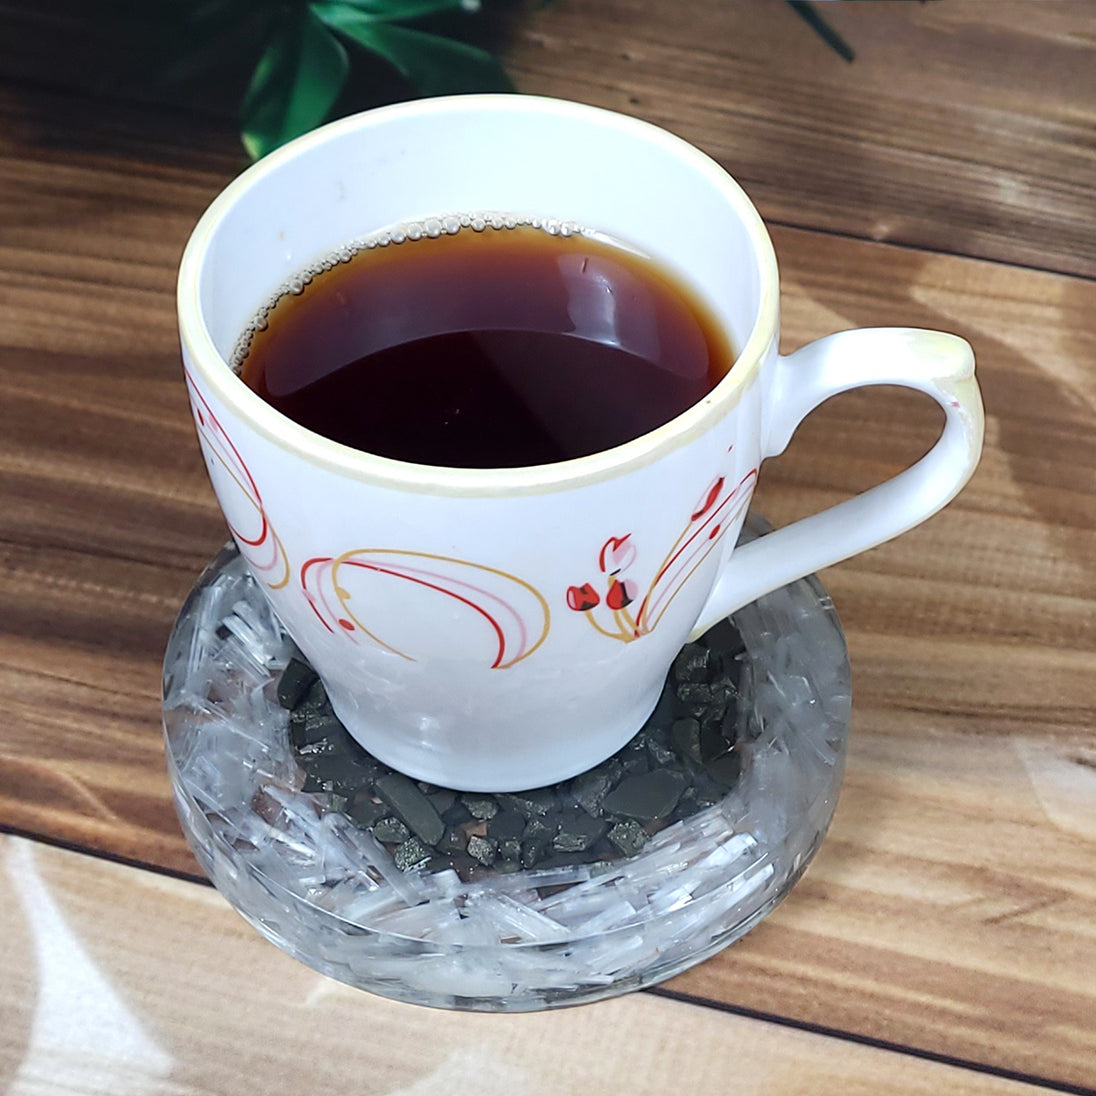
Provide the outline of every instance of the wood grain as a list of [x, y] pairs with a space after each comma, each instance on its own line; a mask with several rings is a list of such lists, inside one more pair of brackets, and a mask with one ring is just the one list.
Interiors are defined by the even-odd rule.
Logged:
[[[1092, 286], [1072, 279], [784, 230], [774, 234], [784, 271], [785, 330], [790, 348], [820, 328], [899, 322], [954, 330], [970, 339], [977, 351], [988, 422], [986, 454], [971, 484], [948, 510], [906, 536], [824, 573], [848, 634], [854, 672], [854, 731], [846, 784], [830, 837], [802, 885], [781, 910], [741, 944], [670, 985], [685, 992], [985, 1061], [997, 1061], [1081, 1085], [1096, 1079], [1096, 1038], [1088, 1019], [1096, 1008], [1096, 941], [1090, 928], [1096, 901], [1096, 380]], [[836, 399], [805, 424], [787, 453], [764, 471], [757, 503], [779, 524], [868, 486], [909, 457], [938, 415], [909, 394], [865, 392]]]
[[178, 127], [173, 154], [148, 144], [149, 113], [139, 107], [105, 113], [69, 96], [36, 95], [31, 110], [24, 96], [0, 92], [0, 570], [0, 682], [10, 703], [0, 721], [0, 795], [5, 823], [112, 852], [194, 870], [165, 793], [159, 723], [159, 663], [173, 618], [196, 573], [227, 536], [198, 456], [181, 378], [173, 305], [174, 270], [192, 223], [238, 165], [230, 140], [223, 155], [207, 126]]
[[932, 713], [885, 714], [857, 709], [852, 755], [832, 832], [803, 881], [781, 908], [741, 943], [668, 984], [670, 989], [947, 1054], [1000, 1065], [1077, 1085], [1091, 1085], [1096, 1074], [1096, 1036], [1090, 1019], [1096, 1010], [1096, 937], [1091, 928], [1096, 895], [1096, 746], [1089, 731], [1049, 735], [985, 721], [982, 734], [973, 738], [963, 720]]
[[[854, 731], [846, 789], [830, 838], [804, 882], [775, 915], [734, 949], [675, 983], [679, 989], [720, 1001], [1080, 1086], [1096, 1084], [1094, 1035], [1096, 822], [1096, 410], [1096, 284], [1085, 279], [786, 227], [774, 232], [783, 272], [786, 347], [838, 328], [904, 322], [956, 330], [974, 343], [989, 417], [985, 459], [970, 486], [947, 511], [908, 535], [825, 574], [847, 628], [855, 673]], [[0, 92], [0, 688], [0, 824], [184, 872], [196, 870], [174, 823], [159, 737], [159, 661], [175, 610], [224, 535], [187, 417], [173, 320], [173, 270], [190, 225], [239, 164], [233, 134], [145, 108], [110, 106], [25, 88]], [[928, 448], [938, 423], [934, 408], [910, 394], [872, 391], [840, 397], [809, 418], [786, 455], [765, 469], [757, 503], [778, 525], [879, 481]], [[1041, 5], [1040, 32], [1069, 42], [1076, 5]], [[186, 977], [155, 966], [139, 948], [126, 962], [130, 987], [156, 969], [187, 1000]], [[217, 954], [226, 971], [244, 968], [231, 932]], [[1042, 238], [1038, 217], [1016, 245]], [[682, 90], [690, 84], [682, 55], [674, 62]], [[572, 0], [544, 16], [568, 18]], [[1025, 162], [1037, 172], [1042, 145]]]
[[[505, 41], [504, 57], [520, 91], [593, 102], [668, 126], [713, 155], [744, 183], [766, 217], [787, 223], [1096, 277], [1093, 178], [1096, 173], [1096, 82], [1092, 62], [1096, 20], [1090, 0], [956, 0], [927, 4], [886, 0], [825, 3], [824, 12], [858, 51], [852, 65], [842, 60], [779, 0], [689, 0], [671, 5], [632, 0], [564, 0], [489, 22]], [[55, 0], [47, 6], [0, 0], [0, 75], [38, 87], [69, 86], [101, 94], [154, 96], [190, 109], [201, 108], [230, 124], [254, 57], [237, 57], [210, 76], [177, 86], [126, 82], [118, 60], [139, 49], [124, 38], [133, 16], [112, 26], [102, 14], [120, 6], [107, 2], [91, 20], [83, 0]], [[150, 127], [149, 139], [162, 151], [176, 141], [175, 126], [187, 120], [174, 117]], [[391, 94], [384, 79], [364, 95]]]
[[520, 90], [572, 98], [638, 115], [676, 131], [718, 159], [747, 189], [767, 219], [1069, 272], [1096, 275], [1093, 180], [1096, 175], [1096, 81], [1092, 61], [1096, 19], [1086, 0], [1037, 4], [1029, 0], [956, 0], [922, 5], [881, 0], [826, 3], [822, 12], [858, 51], [851, 65], [832, 52], [783, 4], [765, 0], [653, 4], [638, 0], [571, 0], [547, 7], [521, 28], [509, 56]]
[[453, 1014], [398, 1004], [349, 989], [299, 965], [265, 942], [208, 889], [11, 838], [0, 838], [0, 916], [12, 929], [0, 942], [6, 978], [0, 988], [0, 1081], [11, 1096], [37, 1096], [49, 1092], [102, 1096], [155, 1093], [185, 1096], [326, 1091], [427, 1096], [469, 1091], [486, 1095], [571, 1096], [577, 1092], [652, 1094], [680, 1091], [700, 1094], [842, 1092], [855, 1096], [955, 1093], [959, 1096], [1035, 1096], [1038, 1087], [643, 994], [584, 1009], [511, 1016]]

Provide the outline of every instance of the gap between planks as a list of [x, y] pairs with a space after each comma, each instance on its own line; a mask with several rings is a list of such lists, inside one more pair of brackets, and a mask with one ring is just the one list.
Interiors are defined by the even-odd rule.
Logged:
[[[1096, 1096], [1096, 1088], [1071, 1083], [926, 1049], [908, 1044], [890, 1041], [862, 1034], [670, 989], [662, 985], [641, 988], [641, 993], [686, 1005], [710, 1010], [811, 1035], [845, 1042], [1006, 1081], [1011, 1081], [1073, 1096]], [[127, 868], [213, 889], [213, 884], [204, 875], [186, 872], [32, 832], [0, 822], [0, 836], [10, 836]]]

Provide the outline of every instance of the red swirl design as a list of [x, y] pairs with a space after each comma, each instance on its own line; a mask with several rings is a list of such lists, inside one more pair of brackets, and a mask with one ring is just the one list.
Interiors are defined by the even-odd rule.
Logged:
[[[290, 576], [288, 557], [265, 509], [260, 491], [245, 461], [189, 374], [184, 372], [196, 424], [203, 446], [211, 479], [221, 501], [230, 530], [251, 568], [272, 589], [281, 589], [288, 584]], [[254, 510], [258, 529], [246, 530], [241, 526], [252, 516], [239, 513], [239, 507], [233, 503], [229, 488], [231, 483]]]

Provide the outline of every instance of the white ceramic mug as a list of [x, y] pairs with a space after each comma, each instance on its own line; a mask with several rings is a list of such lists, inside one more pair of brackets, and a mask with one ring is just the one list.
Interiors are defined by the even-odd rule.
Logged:
[[[210, 476], [235, 540], [279, 617], [322, 677], [338, 716], [369, 752], [412, 777], [466, 790], [516, 790], [566, 779], [612, 754], [642, 725], [657, 699], [670, 664], [683, 643], [762, 593], [903, 533], [945, 505], [972, 475], [980, 453], [984, 420], [969, 345], [951, 334], [908, 329], [855, 330], [826, 337], [784, 358], [778, 354], [778, 273], [763, 221], [738, 185], [713, 161], [677, 137], [637, 120], [573, 103], [521, 96], [466, 96], [391, 106], [332, 123], [285, 146], [245, 172], [217, 198], [198, 224], [182, 259], [178, 295], [182, 344], [193, 411]], [[430, 467], [380, 458], [325, 439], [281, 415], [241, 382], [229, 365], [242, 330], [291, 276], [354, 241], [422, 225], [431, 233], [484, 210], [574, 223], [626, 242], [679, 273], [710, 307], [740, 352], [730, 373], [700, 402], [664, 426], [610, 450], [558, 464], [495, 470]], [[903, 385], [929, 394], [946, 412], [942, 437], [918, 464], [863, 494], [733, 551], [762, 460], [781, 452], [804, 415], [834, 393], [869, 384]]]

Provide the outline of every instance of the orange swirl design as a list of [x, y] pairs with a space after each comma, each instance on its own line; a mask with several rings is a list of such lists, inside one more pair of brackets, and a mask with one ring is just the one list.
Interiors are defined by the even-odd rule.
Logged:
[[415, 656], [385, 640], [363, 620], [369, 612], [350, 603], [355, 599], [349, 585], [373, 578], [395, 579], [412, 584], [419, 592], [430, 591], [465, 609], [489, 626], [492, 639], [487, 658], [491, 669], [506, 669], [529, 657], [546, 640], [550, 626], [550, 610], [546, 599], [533, 585], [508, 572], [452, 557], [400, 549], [362, 548], [334, 557], [314, 557], [301, 566], [300, 584], [312, 610], [330, 633], [341, 633], [355, 642], [362, 636], [408, 661], [416, 661]]

